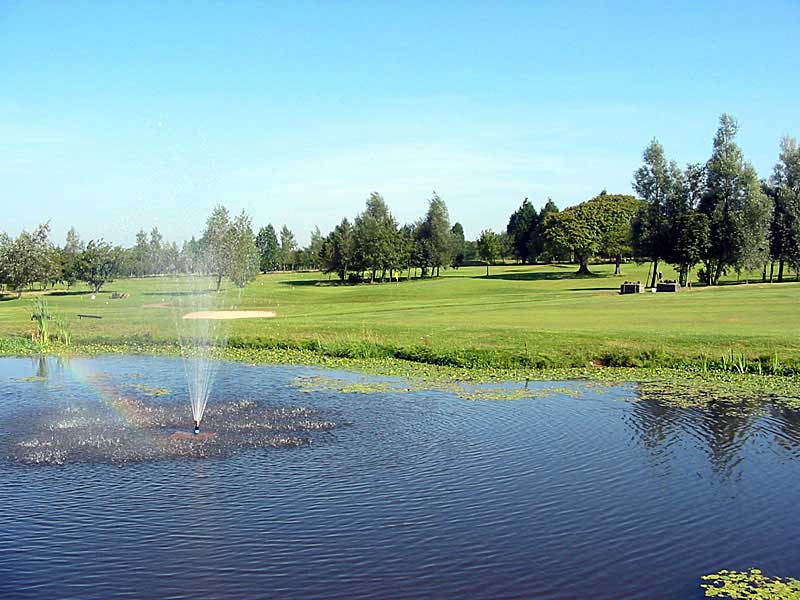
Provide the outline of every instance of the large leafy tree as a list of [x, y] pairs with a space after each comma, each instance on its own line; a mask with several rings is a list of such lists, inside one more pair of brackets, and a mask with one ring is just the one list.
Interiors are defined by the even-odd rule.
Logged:
[[629, 245], [629, 234], [630, 222], [641, 206], [633, 196], [600, 194], [602, 195], [558, 213], [550, 213], [546, 218], [544, 233], [552, 246], [569, 251], [579, 264], [578, 274], [590, 275], [588, 264], [591, 257], [601, 254], [618, 257], [626, 252]]
[[739, 126], [731, 116], [724, 113], [720, 119], [720, 125], [714, 139], [712, 155], [706, 165], [706, 191], [700, 203], [700, 210], [707, 215], [709, 222], [709, 245], [704, 257], [706, 282], [715, 286], [728, 268], [749, 269], [767, 261], [769, 229], [771, 218], [771, 203], [762, 191], [755, 171], [752, 166], [745, 162], [741, 150], [734, 140]]
[[262, 272], [274, 271], [280, 268], [280, 248], [276, 232], [272, 224], [268, 224], [267, 226], [260, 229], [256, 238], [256, 245], [260, 253], [259, 267]]
[[114, 277], [118, 275], [122, 256], [122, 248], [113, 246], [103, 239], [89, 241], [83, 251], [78, 255], [75, 266], [77, 279], [86, 282], [91, 288], [94, 293], [99, 292], [104, 284], [112, 282]]
[[638, 213], [641, 207], [641, 202], [631, 195], [612, 195], [605, 193], [589, 201], [603, 228], [599, 251], [601, 255], [615, 259], [615, 275], [619, 275], [621, 271], [621, 262], [623, 257], [628, 257], [633, 253], [631, 222]]

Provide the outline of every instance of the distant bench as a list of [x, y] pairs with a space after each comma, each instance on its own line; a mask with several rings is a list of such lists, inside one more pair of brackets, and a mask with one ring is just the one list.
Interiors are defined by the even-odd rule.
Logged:
[[102, 319], [103, 317], [99, 315], [89, 314], [78, 314], [79, 320], [84, 319], [82, 318], [98, 319]]

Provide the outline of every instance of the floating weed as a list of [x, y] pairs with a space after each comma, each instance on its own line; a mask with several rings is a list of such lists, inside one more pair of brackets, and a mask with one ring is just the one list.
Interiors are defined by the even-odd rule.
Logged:
[[723, 570], [713, 574], [702, 576], [701, 580], [709, 582], [700, 585], [705, 591], [705, 597], [726, 598], [734, 600], [800, 600], [800, 579], [772, 577], [765, 576], [760, 569], [750, 569], [749, 571], [743, 572]]
[[46, 381], [46, 377], [39, 375], [33, 375], [29, 376], [17, 378], [16, 377], [15, 381], [20, 382], [39, 382]]
[[536, 398], [557, 394], [578, 397], [582, 394], [579, 389], [562, 386], [551, 386], [531, 388], [501, 386], [483, 386], [455, 381], [405, 380], [395, 382], [364, 379], [355, 382], [351, 380], [318, 375], [295, 378], [293, 385], [304, 392], [327, 391], [364, 394], [379, 393], [402, 393], [426, 391], [434, 391], [452, 394], [460, 398], [470, 400], [514, 400]]
[[[373, 381], [360, 381], [355, 389], [353, 381], [339, 384], [340, 388], [367, 393], [384, 391], [403, 392], [426, 389], [447, 384], [583, 380], [583, 386], [599, 386], [593, 390], [601, 394], [603, 387], [625, 383], [637, 383], [642, 397], [680, 406], [699, 406], [721, 399], [772, 402], [783, 408], [800, 410], [800, 374], [796, 363], [787, 364], [776, 354], [758, 359], [764, 368], [759, 376], [757, 368], [737, 369], [729, 351], [725, 359], [728, 369], [721, 368], [722, 364], [705, 357], [705, 367], [700, 359], [677, 367], [631, 367], [619, 366], [603, 368], [581, 367], [550, 368], [482, 366], [465, 367], [421, 362], [391, 358], [346, 358], [319, 354], [313, 350], [292, 348], [230, 348], [214, 348], [213, 358], [257, 364], [296, 364], [351, 371], [384, 377], [398, 377], [404, 380], [402, 384], [390, 384], [390, 388], [380, 387]], [[67, 347], [51, 341], [47, 353], [57, 355], [98, 355], [117, 354], [182, 355], [181, 347], [168, 341], [144, 339], [137, 341], [80, 344]], [[41, 348], [29, 339], [20, 338], [0, 338], [0, 355], [33, 356], [41, 354]]]
[[165, 396], [172, 393], [170, 389], [165, 388], [148, 386], [143, 384], [130, 384], [130, 386], [140, 392], [146, 396], [155, 397]]

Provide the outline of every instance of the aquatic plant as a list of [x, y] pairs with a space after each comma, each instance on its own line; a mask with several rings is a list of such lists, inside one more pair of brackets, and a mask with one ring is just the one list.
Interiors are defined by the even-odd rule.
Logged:
[[63, 316], [52, 312], [46, 300], [40, 296], [33, 299], [34, 310], [31, 316], [31, 320], [35, 322], [35, 329], [31, 337], [34, 342], [46, 347], [52, 342], [56, 341], [66, 346], [70, 346], [72, 338], [69, 324]]
[[40, 296], [38, 296], [33, 299], [34, 311], [30, 318], [35, 322], [36, 327], [33, 333], [33, 340], [43, 345], [47, 345], [50, 340], [51, 326], [51, 322], [54, 318], [48, 307], [47, 301]]
[[703, 576], [702, 580], [709, 582], [701, 585], [705, 592], [706, 597], [727, 598], [734, 600], [800, 600], [800, 579], [772, 577], [765, 576], [760, 569], [751, 569], [745, 572], [722, 570], [717, 573]]

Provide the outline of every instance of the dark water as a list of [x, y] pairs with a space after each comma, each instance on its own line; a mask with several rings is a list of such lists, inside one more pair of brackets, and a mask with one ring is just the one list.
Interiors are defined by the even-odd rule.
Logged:
[[632, 385], [605, 389], [576, 382], [566, 394], [563, 385], [532, 384], [533, 399], [468, 401], [447, 390], [355, 394], [327, 389], [298, 389], [295, 379], [319, 373], [310, 369], [224, 364], [219, 371], [203, 428], [218, 435], [204, 440], [171, 439], [172, 432], [188, 428], [190, 416], [180, 360], [122, 357], [41, 363], [27, 359], [0, 359], [0, 598], [160, 599], [561, 598], [702, 598], [699, 576], [725, 568], [759, 567], [773, 575], [800, 576], [800, 413], [776, 410], [675, 409], [655, 402], [637, 402]]

